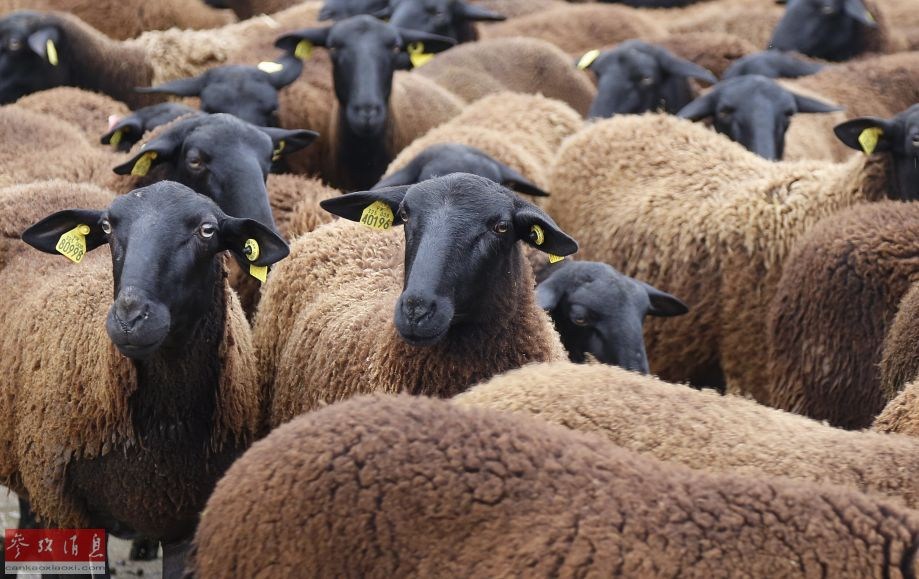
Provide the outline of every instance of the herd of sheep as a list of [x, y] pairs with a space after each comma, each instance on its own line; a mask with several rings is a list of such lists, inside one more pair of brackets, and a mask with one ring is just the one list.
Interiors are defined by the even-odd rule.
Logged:
[[0, 296], [0, 482], [19, 496], [22, 528], [100, 528], [134, 543], [133, 556], [161, 559], [165, 578], [350, 576], [919, 577], [919, 208], [919, 69], [918, 0], [339, 0], [0, 0]]

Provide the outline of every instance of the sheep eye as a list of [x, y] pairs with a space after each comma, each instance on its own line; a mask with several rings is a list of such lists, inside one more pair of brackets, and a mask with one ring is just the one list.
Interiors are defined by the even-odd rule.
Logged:
[[723, 109], [717, 113], [720, 120], [725, 121], [730, 121], [733, 114], [733, 110], [727, 109]]
[[639, 82], [641, 86], [646, 87], [651, 86], [653, 83], [653, 78], [649, 77], [643, 77]]
[[913, 147], [919, 148], [919, 135], [914, 135], [912, 138], [912, 143]]
[[103, 219], [100, 224], [100, 226], [102, 230], [106, 235], [110, 235], [112, 230], [111, 225], [109, 221], [105, 219]]
[[217, 228], [216, 224], [210, 223], [203, 223], [199, 228], [199, 234], [202, 238], [207, 239], [212, 238], [216, 232]]
[[200, 156], [194, 155], [188, 157], [186, 161], [188, 168], [194, 171], [200, 171], [204, 166], [204, 161]]
[[10, 39], [7, 45], [8, 49], [13, 52], [18, 51], [22, 48], [22, 44], [21, 40], [13, 38], [15, 39]]
[[821, 13], [828, 16], [833, 14], [836, 12], [835, 11], [834, 7], [830, 6], [825, 6], [821, 8]]
[[399, 219], [405, 223], [407, 223], [409, 219], [408, 211], [404, 208], [400, 208], [398, 213]]
[[493, 229], [495, 233], [500, 234], [504, 234], [508, 232], [509, 226], [508, 222], [504, 221], [499, 221], [494, 225]]
[[582, 326], [587, 326], [589, 321], [585, 318], [581, 317], [577, 317], [572, 320], [575, 325]]

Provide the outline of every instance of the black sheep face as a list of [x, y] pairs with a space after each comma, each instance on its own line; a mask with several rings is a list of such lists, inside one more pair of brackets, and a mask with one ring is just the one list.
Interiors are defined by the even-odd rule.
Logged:
[[455, 143], [446, 143], [431, 146], [424, 150], [402, 169], [385, 178], [376, 184], [372, 189], [414, 184], [454, 173], [466, 173], [484, 177], [520, 193], [536, 196], [550, 195], [510, 167], [491, 157], [479, 149]]
[[723, 76], [724, 80], [746, 75], [758, 75], [770, 78], [797, 78], [814, 74], [825, 68], [822, 64], [807, 61], [797, 58], [792, 54], [774, 50], [767, 50], [745, 56], [732, 63]]
[[596, 73], [598, 88], [597, 95], [587, 116], [591, 118], [607, 118], [619, 114], [637, 114], [657, 110], [675, 113], [692, 100], [692, 94], [688, 79], [694, 78], [713, 85], [718, 79], [709, 71], [691, 62], [675, 56], [664, 48], [632, 39], [612, 49], [601, 54], [588, 64], [582, 64], [581, 67]]
[[283, 146], [283, 153], [296, 151], [310, 144], [317, 136], [316, 132], [255, 127], [229, 114], [202, 115], [179, 121], [152, 140], [146, 143], [132, 159], [114, 169], [119, 174], [149, 175], [151, 179], [177, 181], [211, 198], [229, 215], [254, 219], [272, 228], [274, 223], [265, 185], [275, 152]]
[[258, 258], [251, 263], [257, 266], [269, 266], [288, 255], [287, 244], [269, 228], [253, 220], [229, 217], [211, 200], [180, 184], [166, 181], [118, 197], [104, 210], [71, 209], [52, 214], [25, 231], [21, 239], [41, 251], [54, 254], [61, 237], [77, 229], [84, 238], [87, 252], [106, 244], [111, 248], [114, 285], [114, 301], [107, 318], [106, 327], [111, 340], [125, 356], [139, 360], [147, 359], [163, 347], [182, 348], [191, 336], [197, 323], [212, 303], [215, 284], [219, 282], [214, 261], [219, 253], [229, 250], [241, 260], [247, 260], [245, 249], [254, 239], [259, 249]]
[[865, 51], [865, 38], [869, 29], [878, 27], [876, 21], [861, 0], [789, 0], [785, 14], [776, 27], [768, 47], [774, 49], [799, 52], [808, 56], [833, 61], [847, 60]]
[[790, 92], [771, 79], [755, 75], [748, 75], [720, 82], [707, 93], [687, 105], [678, 113], [679, 117], [695, 120], [713, 117], [715, 129], [754, 153], [771, 160], [779, 160], [783, 157], [785, 135], [793, 115], [799, 113], [823, 113], [842, 110], [836, 106]]
[[575, 261], [556, 265], [550, 275], [537, 287], [537, 299], [540, 306], [550, 313], [571, 361], [579, 363], [586, 362], [588, 353], [600, 362], [647, 374], [649, 370], [643, 335], [643, 322], [646, 315], [667, 317], [685, 314], [689, 310], [681, 301], [671, 295], [622, 274], [607, 264]]
[[412, 43], [422, 43], [426, 52], [440, 52], [456, 43], [451, 39], [416, 31], [404, 30], [370, 16], [356, 16], [339, 22], [328, 28], [306, 29], [278, 38], [276, 46], [287, 51], [289, 55], [295, 55], [304, 41], [310, 46], [327, 47], [332, 62], [335, 94], [343, 112], [345, 132], [362, 139], [374, 139], [383, 136], [388, 123], [390, 98], [394, 71], [411, 67], [408, 51]]
[[462, 0], [391, 0], [392, 14], [390, 23], [401, 28], [422, 31], [452, 38], [458, 42], [466, 42], [475, 40], [477, 35], [473, 24], [478, 21], [505, 21], [504, 16], [477, 6], [472, 5]]
[[0, 20], [0, 104], [8, 104], [27, 94], [68, 84], [70, 80], [69, 63], [66, 50], [66, 42], [60, 29], [47, 16], [32, 12], [16, 12]]
[[515, 243], [522, 241], [550, 254], [565, 256], [577, 251], [577, 243], [560, 229], [541, 209], [521, 199], [512, 192], [488, 179], [473, 175], [459, 173], [411, 185], [349, 194], [320, 202], [323, 208], [339, 216], [358, 222], [370, 206], [378, 202], [393, 214], [392, 225], [405, 225], [405, 273], [403, 291], [396, 305], [394, 320], [397, 331], [408, 344], [428, 347], [442, 341], [454, 325], [467, 323], [488, 324], [496, 313], [497, 303], [520, 281], [514, 278], [522, 257]]
[[838, 138], [849, 147], [869, 154], [890, 154], [893, 166], [889, 198], [906, 201], [919, 201], [919, 103], [890, 119], [883, 119], [872, 117], [857, 118], [838, 125], [834, 130]]

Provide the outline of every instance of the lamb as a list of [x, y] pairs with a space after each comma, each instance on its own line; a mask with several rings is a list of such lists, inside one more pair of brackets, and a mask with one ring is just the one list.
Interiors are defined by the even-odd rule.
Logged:
[[[222, 255], [226, 250], [258, 267], [268, 266], [287, 256], [288, 246], [268, 228], [253, 220], [229, 217], [208, 199], [177, 183], [162, 182], [117, 198], [101, 210], [73, 209], [55, 213], [22, 232], [23, 241], [44, 252], [82, 262], [77, 270], [63, 258], [21, 253], [6, 265], [1, 283], [8, 295], [17, 295], [14, 306], [0, 309], [0, 318], [9, 333], [0, 338], [3, 348], [21, 355], [4, 357], [0, 393], [5, 402], [0, 438], [0, 482], [29, 500], [36, 513], [52, 527], [104, 527], [115, 534], [138, 533], [164, 543], [164, 576], [180, 577], [184, 543], [192, 536], [203, 503], [221, 474], [255, 436], [262, 419], [250, 331], [235, 295], [227, 284]], [[137, 485], [138, 473], [158, 472], [158, 485]], [[112, 259], [93, 250], [112, 242]], [[115, 286], [114, 302], [104, 298]], [[19, 198], [26, 207], [32, 199]], [[79, 347], [61, 347], [62, 341]]]
[[571, 58], [550, 42], [534, 38], [512, 37], [486, 40], [460, 45], [440, 54], [429, 63], [417, 69], [413, 73], [433, 80], [469, 104], [491, 94], [505, 91], [538, 94], [565, 102], [581, 115], [585, 115], [596, 95], [596, 89], [586, 74], [572, 67]]
[[[259, 370], [268, 400], [270, 424], [274, 426], [321, 405], [366, 392], [403, 392], [448, 397], [483, 379], [530, 362], [565, 359], [565, 353], [546, 313], [536, 305], [533, 275], [517, 243], [518, 239], [544, 252], [562, 256], [574, 253], [578, 246], [543, 211], [485, 177], [455, 174], [414, 185], [348, 194], [321, 202], [325, 209], [343, 218], [387, 229], [383, 234], [355, 224], [333, 223], [293, 240], [291, 259], [275, 269], [263, 291], [253, 330], [260, 361]], [[401, 265], [402, 237], [390, 229], [405, 223], [404, 276]]]
[[462, 409], [445, 401], [375, 396], [338, 404], [300, 418], [257, 443], [220, 481], [202, 516], [190, 565], [193, 576], [203, 579], [236, 576], [300, 577], [306, 568], [318, 576], [508, 576], [721, 577], [737, 570], [756, 577], [817, 576], [823, 573], [833, 577], [909, 576], [918, 571], [919, 519], [908, 509], [843, 489], [769, 478], [695, 472], [622, 450], [593, 435], [575, 432], [529, 418], [481, 409]]
[[904, 387], [897, 397], [887, 404], [883, 411], [875, 420], [872, 427], [876, 431], [886, 433], [895, 433], [919, 438], [919, 421], [916, 414], [919, 403], [919, 383], [911, 382]]
[[469, 105], [455, 118], [433, 129], [403, 150], [390, 165], [385, 174], [389, 178], [406, 167], [424, 151], [433, 145], [459, 144], [476, 148], [512, 168], [541, 189], [548, 190], [548, 177], [546, 170], [552, 163], [563, 140], [578, 130], [582, 124], [582, 118], [563, 103], [535, 95], [507, 93], [497, 93]]
[[906, 385], [914, 381], [919, 375], [919, 368], [915, 354], [916, 341], [916, 313], [919, 306], [919, 292], [915, 283], [906, 293], [900, 302], [896, 315], [884, 339], [880, 369], [880, 383], [881, 391], [886, 403], [896, 398]]
[[121, 40], [134, 38], [149, 30], [163, 30], [174, 27], [182, 29], [206, 29], [220, 27], [235, 21], [233, 15], [225, 10], [216, 10], [206, 5], [201, 1], [159, 0], [155, 2], [140, 0], [129, 1], [121, 0], [106, 0], [87, 2], [80, 0], [1, 0], [0, 5], [0, 16], [23, 8], [45, 11], [54, 10], [72, 14], [112, 39]]
[[826, 67], [820, 62], [805, 60], [792, 53], [775, 50], [766, 50], [742, 57], [730, 66], [724, 74], [724, 79], [730, 79], [738, 76], [754, 74], [772, 78], [797, 78], [818, 73]]
[[[664, 321], [649, 320], [646, 326], [646, 344], [652, 372], [671, 382], [688, 381], [696, 385], [721, 386], [726, 378], [729, 391], [749, 394], [762, 402], [768, 398], [766, 359], [762, 338], [766, 333], [766, 312], [793, 244], [821, 218], [858, 203], [915, 194], [918, 180], [909, 176], [901, 180], [888, 173], [894, 159], [888, 153], [853, 157], [842, 165], [817, 162], [773, 163], [752, 154], [723, 136], [685, 120], [663, 115], [617, 116], [588, 126], [564, 142], [551, 174], [547, 209], [564, 229], [577, 235], [582, 244], [581, 259], [606, 262], [624, 273], [679, 296], [690, 308], [688, 315]], [[653, 164], [639, 163], [635, 159], [655, 160]]]
[[470, 3], [464, 0], [399, 0], [393, 0], [390, 4], [391, 9], [390, 22], [395, 26], [406, 29], [417, 30], [452, 38], [459, 43], [471, 42], [477, 40], [479, 36], [475, 27], [475, 22], [499, 22], [507, 19], [504, 15]]
[[498, 376], [452, 399], [458, 405], [527, 414], [575, 430], [599, 434], [619, 447], [660, 460], [711, 473], [732, 473], [754, 477], [783, 477], [803, 482], [829, 484], [893, 501], [914, 510], [919, 504], [919, 483], [915, 475], [919, 466], [919, 441], [904, 437], [842, 431], [805, 418], [769, 408], [740, 397], [697, 390], [610, 366], [596, 364], [578, 365], [567, 362], [533, 365]]

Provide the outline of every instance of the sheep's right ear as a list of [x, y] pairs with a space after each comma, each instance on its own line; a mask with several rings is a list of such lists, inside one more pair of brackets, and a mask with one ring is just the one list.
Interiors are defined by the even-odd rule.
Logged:
[[718, 80], [711, 71], [690, 61], [674, 55], [665, 49], [658, 47], [659, 51], [657, 55], [658, 60], [665, 70], [671, 75], [697, 79], [710, 84], [716, 84]]
[[695, 121], [714, 115], [719, 97], [717, 86], [706, 94], [685, 105], [677, 114], [676, 117], [684, 118]]
[[20, 238], [26, 243], [38, 250], [51, 254], [60, 253], [77, 262], [82, 258], [82, 250], [76, 255], [70, 244], [66, 247], [61, 247], [68, 237], [83, 237], [85, 245], [85, 251], [88, 252], [107, 243], [107, 237], [101, 228], [100, 221], [104, 215], [103, 211], [93, 210], [71, 209], [58, 212], [46, 217], [23, 232]]
[[844, 122], [834, 127], [834, 133], [846, 146], [870, 155], [876, 152], [883, 152], [890, 149], [889, 137], [893, 132], [893, 127], [890, 121], [874, 117], [861, 117]]
[[302, 60], [307, 60], [311, 55], [313, 46], [325, 47], [331, 27], [324, 28], [313, 28], [300, 30], [280, 37], [275, 41], [275, 46]]
[[688, 306], [683, 302], [671, 294], [659, 290], [648, 284], [634, 279], [646, 292], [651, 302], [646, 314], [659, 317], [671, 317], [686, 314], [689, 310]]
[[342, 218], [361, 223], [376, 229], [388, 229], [392, 226], [404, 224], [398, 214], [398, 209], [411, 185], [402, 185], [375, 190], [351, 193], [321, 201], [320, 206], [327, 211]]
[[549, 192], [542, 189], [512, 168], [500, 162], [496, 161], [501, 173], [501, 184], [510, 189], [523, 194], [539, 197], [546, 197], [550, 196]]
[[60, 30], [55, 26], [48, 25], [37, 29], [30, 33], [27, 40], [30, 49], [53, 66], [57, 66], [59, 62], [59, 56], [57, 50], [60, 40]]
[[187, 97], [195, 97], [200, 95], [206, 85], [205, 74], [200, 76], [182, 79], [177, 80], [150, 87], [135, 87], [134, 91], [139, 93], [148, 94], [166, 94]]

